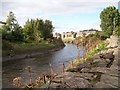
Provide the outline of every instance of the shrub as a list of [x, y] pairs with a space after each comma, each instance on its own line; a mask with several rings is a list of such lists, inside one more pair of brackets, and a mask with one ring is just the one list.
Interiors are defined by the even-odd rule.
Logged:
[[96, 48], [94, 48], [92, 52], [88, 52], [86, 56], [86, 59], [88, 59], [94, 55], [95, 54], [103, 50], [107, 47], [108, 43], [105, 43], [104, 41], [99, 44], [98, 45]]

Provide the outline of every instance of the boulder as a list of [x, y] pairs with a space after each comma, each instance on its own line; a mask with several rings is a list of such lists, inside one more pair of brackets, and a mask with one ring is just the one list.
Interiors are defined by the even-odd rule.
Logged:
[[71, 79], [66, 80], [66, 85], [70, 87], [68, 88], [90, 88], [91, 86], [91, 84], [89, 83], [90, 82], [82, 78], [76, 77], [73, 78], [69, 78]]
[[70, 78], [73, 77], [74, 73], [70, 72], [65, 72], [59, 75], [54, 78], [54, 81], [59, 80], [61, 80], [62, 81]]
[[53, 80], [52, 81], [49, 87], [52, 88], [90, 88], [91, 86], [91, 85], [88, 80], [87, 80], [82, 77], [86, 77], [84, 76], [91, 78], [89, 77], [93, 75], [88, 74], [84, 75], [86, 74], [82, 75], [79, 73], [73, 73], [71, 76], [71, 78], [69, 75], [65, 77], [64, 78], [64, 75], [62, 79], [60, 75], [60, 77], [58, 76]]
[[114, 65], [119, 66], [120, 65], [118, 60], [120, 60], [120, 58], [118, 59], [114, 59], [113, 64]]
[[115, 47], [113, 55], [115, 56], [113, 64], [118, 66], [119, 65], [119, 61], [118, 61], [120, 58], [120, 54], [119, 56], [120, 50], [120, 49], [116, 48]]
[[74, 77], [84, 78], [84, 79], [88, 80], [92, 80], [93, 78], [93, 74], [91, 73], [74, 73]]
[[90, 64], [88, 63], [83, 63], [78, 65], [75, 67], [81, 69], [84, 68], [90, 68]]
[[109, 43], [108, 47], [107, 45], [108, 49], [110, 47], [118, 47], [118, 42], [119, 38], [115, 36], [112, 36], [108, 39], [107, 40]]
[[100, 54], [100, 58], [113, 60], [114, 58], [113, 51], [110, 51], [112, 52], [104, 53]]
[[117, 65], [112, 65], [110, 68], [109, 72], [107, 72], [107, 74], [113, 76], [120, 77], [119, 74], [119, 69]]
[[106, 74], [104, 74], [101, 76], [101, 80], [99, 80], [107, 84], [117, 87], [119, 87], [118, 82], [118, 77], [111, 76]]
[[118, 72], [118, 68], [113, 66], [113, 64], [111, 68], [102, 67], [98, 67], [92, 68], [89, 72], [93, 73], [91, 72], [97, 72], [108, 75], [112, 76], [119, 77]]
[[77, 67], [67, 69], [66, 72], [79, 72], [84, 68], [91, 68], [91, 65], [88, 63], [83, 63], [76, 66]]
[[88, 68], [82, 68], [81, 71], [82, 73], [86, 73], [90, 71], [92, 69]]
[[113, 52], [114, 54], [114, 48], [109, 48], [106, 53]]
[[79, 72], [81, 70], [78, 68], [70, 68], [65, 71], [67, 72]]
[[57, 88], [62, 85], [61, 84], [61, 83], [52, 83], [47, 87], [52, 88]]
[[106, 59], [95, 59], [97, 60], [93, 60], [92, 67], [106, 67], [108, 63], [104, 60]]
[[99, 82], [95, 84], [94, 87], [95, 88], [118, 88], [118, 87], [108, 84], [107, 84], [103, 82]]
[[89, 59], [92, 60], [99, 59], [100, 58], [99, 54], [96, 54]]
[[118, 57], [118, 53], [120, 52], [120, 48], [115, 48], [114, 51], [113, 55], [117, 57]]
[[104, 74], [108, 72], [109, 70], [109, 68], [103, 67], [96, 67], [92, 68], [89, 72], [99, 72]]
[[109, 59], [105, 59], [106, 62], [109, 63], [112, 61]]

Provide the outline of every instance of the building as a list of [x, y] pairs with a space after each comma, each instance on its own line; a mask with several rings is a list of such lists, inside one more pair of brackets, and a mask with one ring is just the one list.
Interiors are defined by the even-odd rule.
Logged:
[[75, 36], [76, 32], [70, 31], [72, 32], [63, 32], [62, 37], [62, 39], [69, 38], [75, 38]]
[[95, 29], [88, 29], [90, 30], [85, 30], [77, 32], [76, 37], [77, 37], [81, 36], [81, 38], [84, 33], [86, 37], [87, 36], [90, 34], [95, 34], [97, 30]]
[[68, 32], [63, 32], [62, 36], [61, 34], [62, 39], [75, 39], [77, 37], [81, 36], [81, 38], [84, 33], [86, 37], [87, 36], [90, 34], [95, 34], [97, 30], [95, 29], [88, 29], [90, 30], [85, 30], [77, 32], [72, 32], [74, 31]]

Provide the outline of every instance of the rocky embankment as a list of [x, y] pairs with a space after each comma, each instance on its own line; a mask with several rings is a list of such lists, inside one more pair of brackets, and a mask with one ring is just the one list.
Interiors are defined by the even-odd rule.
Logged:
[[118, 55], [120, 52], [120, 47], [118, 45], [119, 41], [118, 38], [114, 37], [112, 37], [106, 40], [109, 41], [109, 44], [106, 49], [100, 52], [92, 57], [84, 63], [82, 64], [77, 65], [76, 67], [67, 69], [65, 72], [55, 77], [49, 85], [50, 88], [120, 88], [119, 83], [118, 85], [119, 74], [118, 76], [119, 70], [118, 65], [119, 65], [118, 61], [120, 58], [120, 56]]

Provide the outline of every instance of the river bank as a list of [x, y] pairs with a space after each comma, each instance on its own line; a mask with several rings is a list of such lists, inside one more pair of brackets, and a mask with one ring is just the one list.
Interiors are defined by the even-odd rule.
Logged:
[[[3, 76], [2, 79], [3, 85], [2, 83], [4, 89], [5, 88], [17, 88], [12, 85], [12, 83], [13, 79], [19, 76], [20, 77], [22, 77], [22, 82], [24, 85], [29, 84], [29, 73], [24, 69], [28, 66], [30, 66], [32, 69], [32, 81], [35, 82], [37, 78], [41, 76], [41, 75], [46, 73], [47, 75], [50, 71], [50, 67], [49, 64], [50, 62], [52, 66], [54, 71], [56, 72], [54, 73], [60, 73], [61, 75], [62, 67], [62, 63], [66, 64], [65, 65], [69, 64], [69, 62], [75, 58], [76, 58], [77, 53], [77, 49], [75, 45], [73, 44], [65, 44], [65, 47], [57, 51], [53, 51], [52, 53], [52, 51], [47, 54], [42, 55], [38, 55], [36, 58], [36, 56], [33, 58], [29, 58], [18, 60], [12, 60], [12, 61], [10, 60], [2, 63], [3, 67], [2, 65], [2, 72]], [[81, 55], [79, 56], [82, 56], [82, 52]]]
[[2, 57], [2, 61], [5, 62], [3, 61], [14, 60], [18, 60], [22, 59], [35, 57], [40, 56], [44, 56], [46, 54], [50, 54], [48, 53], [53, 52], [61, 49], [66, 46], [65, 45], [61, 40], [59, 40], [57, 41], [52, 43], [48, 43], [47, 41], [42, 42], [44, 43], [34, 44], [36, 43], [21, 44], [9, 43], [7, 47], [8, 48], [4, 50], [3, 48]]
[[45, 87], [54, 88], [120, 88], [119, 85], [118, 81], [119, 77], [118, 73], [118, 67], [119, 63], [118, 61], [119, 59], [120, 47], [118, 46], [120, 42], [119, 43], [120, 38], [114, 37], [112, 37], [106, 40], [109, 44], [106, 49], [94, 55], [88, 60], [85, 62], [81, 64], [76, 65], [74, 68], [68, 68], [66, 71], [61, 74], [57, 76], [52, 80], [50, 85], [46, 85], [42, 87], [47, 88]]
[[11, 60], [18, 60], [22, 59], [31, 58], [39, 56], [44, 56], [45, 54], [49, 54], [51, 52], [57, 51], [63, 48], [64, 47], [58, 47], [60, 48], [49, 49], [51, 50], [47, 50], [40, 52], [42, 51], [36, 52], [28, 53], [17, 55], [11, 56], [13, 57], [10, 56], [2, 57], [3, 62]]

